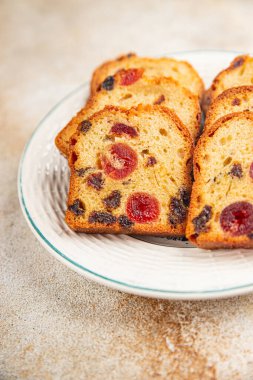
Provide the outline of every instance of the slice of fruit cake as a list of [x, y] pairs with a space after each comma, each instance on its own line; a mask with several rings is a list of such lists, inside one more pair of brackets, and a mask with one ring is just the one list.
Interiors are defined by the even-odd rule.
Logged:
[[66, 216], [67, 223], [73, 230], [95, 233], [111, 233], [165, 235], [180, 236], [184, 235], [191, 188], [191, 165], [193, 147], [192, 140], [188, 131], [174, 113], [163, 107], [157, 106], [140, 106], [127, 110], [108, 106], [81, 123], [76, 134], [72, 137], [71, 150], [69, 161], [71, 172], [70, 186]]
[[234, 248], [239, 247], [248, 248], [253, 247], [253, 113], [246, 112], [230, 114], [218, 120], [209, 131], [204, 132], [197, 145], [194, 155], [194, 173], [195, 181], [193, 187], [187, 226], [186, 235], [192, 242], [200, 247], [209, 249], [222, 248]]

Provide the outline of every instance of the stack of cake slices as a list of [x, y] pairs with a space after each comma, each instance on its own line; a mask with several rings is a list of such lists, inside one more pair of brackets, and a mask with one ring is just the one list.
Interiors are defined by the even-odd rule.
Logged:
[[[169, 58], [142, 58], [131, 53], [105, 63], [96, 69], [92, 77], [90, 96], [86, 104], [58, 134], [55, 141], [59, 150], [68, 160], [71, 173], [66, 215], [66, 221], [73, 230], [90, 233], [109, 233], [142, 234], [179, 237], [185, 236], [195, 244], [204, 248], [237, 247], [253, 247], [253, 116], [250, 111], [253, 105], [253, 59], [247, 56], [238, 57], [231, 64], [229, 68], [221, 72], [214, 80], [211, 88], [204, 93], [203, 82], [194, 68], [188, 63]], [[203, 135], [201, 135], [201, 114], [200, 101], [207, 112]], [[194, 182], [192, 187], [192, 161], [194, 161]]]
[[198, 142], [194, 154], [194, 181], [188, 218], [186, 236], [195, 244], [203, 248], [211, 249], [220, 248], [233, 248], [240, 247], [249, 248], [253, 247], [253, 112], [253, 63], [253, 58], [246, 56], [239, 56], [231, 63], [229, 67], [218, 74], [204, 96], [204, 109], [207, 110], [204, 131]]
[[56, 144], [60, 151], [68, 158], [71, 173], [66, 220], [71, 228], [78, 231], [88, 232], [161, 235], [183, 236], [185, 232], [192, 182], [192, 168], [193, 146], [200, 132], [201, 111], [199, 101], [203, 94], [204, 88], [202, 80], [192, 66], [188, 63], [169, 58], [154, 59], [138, 57], [132, 53], [112, 61], [107, 62], [95, 70], [91, 82], [91, 92], [88, 102], [80, 111], [56, 137]]

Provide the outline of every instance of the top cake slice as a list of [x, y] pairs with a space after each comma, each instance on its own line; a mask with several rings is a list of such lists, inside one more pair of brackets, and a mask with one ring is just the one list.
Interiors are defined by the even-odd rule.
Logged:
[[248, 248], [253, 247], [253, 115], [250, 111], [228, 115], [218, 120], [211, 129], [203, 133], [194, 152], [194, 175], [195, 181], [193, 185], [186, 235], [192, 242], [200, 247], [209, 249], [222, 248], [234, 248], [239, 247]]
[[72, 147], [69, 159], [69, 163], [71, 170], [70, 187], [66, 220], [69, 225], [73, 230], [96, 233], [110, 233], [168, 235], [180, 236], [184, 235], [187, 212], [191, 188], [191, 176], [192, 140], [188, 131], [173, 112], [160, 106], [139, 106], [128, 110], [112, 107], [108, 107], [92, 116], [80, 125], [76, 134], [72, 138]]
[[101, 110], [107, 105], [119, 106], [126, 108], [130, 108], [139, 104], [147, 105], [160, 104], [173, 110], [187, 128], [195, 141], [200, 129], [200, 120], [201, 116], [198, 98], [188, 90], [182, 87], [175, 81], [171, 78], [155, 78], [151, 79], [143, 77], [131, 85], [127, 86], [121, 84], [121, 77], [122, 73], [118, 72], [113, 78], [113, 89], [109, 90], [102, 88], [89, 100], [87, 104], [58, 134], [55, 141], [57, 148], [66, 156], [68, 156], [70, 138], [75, 132], [79, 124], [94, 113]]
[[134, 54], [127, 54], [129, 55], [122, 56], [114, 60], [106, 62], [100, 66], [94, 71], [91, 82], [91, 92], [92, 96], [101, 86], [110, 86], [111, 78], [117, 71], [122, 70], [126, 71], [123, 79], [123, 82], [131, 84], [141, 73], [147, 77], [170, 77], [174, 79], [182, 86], [190, 90], [194, 94], [201, 98], [204, 90], [204, 85], [202, 80], [194, 68], [187, 62], [178, 60], [171, 58], [151, 58], [139, 57]]
[[219, 73], [215, 78], [210, 88], [206, 92], [203, 101], [203, 107], [205, 111], [216, 97], [224, 91], [230, 88], [234, 87], [245, 86], [249, 86], [253, 84], [253, 58], [247, 55], [237, 56], [231, 63], [230, 66]]

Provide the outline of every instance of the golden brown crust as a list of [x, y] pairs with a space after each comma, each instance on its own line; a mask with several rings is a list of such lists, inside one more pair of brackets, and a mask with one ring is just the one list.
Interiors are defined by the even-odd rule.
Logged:
[[198, 198], [202, 196], [203, 192], [201, 171], [205, 169], [205, 163], [202, 158], [202, 152], [207, 152], [206, 146], [215, 133], [223, 128], [229, 128], [229, 120], [240, 120], [245, 119], [252, 121], [252, 130], [253, 128], [253, 113], [245, 111], [227, 115], [219, 119], [211, 126], [209, 130], [205, 130], [198, 142], [194, 152], [193, 166], [194, 174], [194, 181], [192, 189], [191, 198], [187, 221], [186, 232], [186, 237], [194, 244], [202, 248], [208, 249], [229, 248], [253, 248], [253, 239], [251, 239], [247, 236], [237, 236], [235, 237], [225, 233], [221, 234], [220, 232], [213, 231], [206, 233], [204, 232], [196, 234], [192, 221], [200, 212], [204, 205], [201, 201], [200, 204]]
[[[191, 181], [190, 177], [191, 165], [190, 158], [193, 153], [193, 148], [192, 139], [187, 129], [173, 112], [161, 106], [144, 106], [140, 105], [128, 110], [117, 107], [107, 106], [104, 110], [100, 111], [93, 115], [88, 119], [93, 125], [104, 116], [112, 118], [121, 114], [125, 117], [138, 117], [143, 115], [143, 113], [155, 115], [168, 119], [168, 124], [171, 125], [172, 131], [174, 127], [179, 131], [179, 135], [183, 137], [187, 156], [189, 159], [185, 168], [185, 177], [184, 184], [188, 190], [191, 188]], [[168, 223], [164, 224], [152, 223], [144, 223], [146, 224], [135, 223], [130, 229], [122, 228], [117, 221], [112, 225], [106, 226], [96, 223], [92, 224], [86, 219], [77, 218], [69, 209], [66, 212], [66, 221], [71, 228], [75, 230], [90, 233], [112, 233], [135, 234], [149, 234], [161, 236], [166, 236], [170, 235], [177, 236], [182, 236], [185, 231], [185, 223], [179, 224], [174, 228]], [[77, 199], [80, 189], [80, 183], [77, 177], [75, 163], [72, 159], [73, 152], [77, 152], [75, 146], [71, 146], [71, 153], [69, 156], [69, 164], [71, 172], [69, 196], [68, 199], [68, 208]], [[77, 131], [73, 138], [78, 141], [81, 136], [81, 132]]]
[[[92, 76], [91, 85], [91, 93], [92, 95], [99, 89], [101, 84], [106, 77], [115, 75], [118, 70], [137, 66], [138, 67], [142, 66], [143, 68], [151, 66], [155, 67], [159, 67], [160, 64], [171, 64], [179, 66], [180, 65], [184, 66], [184, 70], [187, 71], [187, 75], [186, 72], [178, 77], [174, 77], [175, 73], [174, 70], [170, 70], [170, 74], [166, 73], [161, 73], [153, 76], [159, 76], [172, 77], [178, 81], [180, 80], [180, 84], [190, 90], [201, 99], [204, 91], [204, 84], [202, 80], [197, 72], [189, 62], [183, 61], [179, 61], [175, 59], [171, 58], [154, 58], [138, 57], [137, 55], [129, 55], [122, 56], [115, 60], [108, 61], [103, 64], [97, 68], [94, 72]], [[148, 76], [146, 72], [144, 76]], [[168, 70], [168, 66], [166, 70]]]

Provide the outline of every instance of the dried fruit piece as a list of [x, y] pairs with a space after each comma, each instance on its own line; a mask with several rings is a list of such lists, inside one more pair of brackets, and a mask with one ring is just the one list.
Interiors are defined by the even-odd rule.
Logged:
[[76, 174], [80, 177], [83, 177], [86, 173], [88, 171], [93, 168], [89, 167], [85, 167], [87, 168], [83, 168], [77, 169], [75, 170]]
[[101, 88], [106, 90], [109, 91], [113, 90], [114, 86], [114, 78], [113, 76], [109, 76], [102, 82], [101, 87]]
[[121, 198], [121, 194], [120, 191], [117, 190], [113, 191], [112, 191], [110, 195], [102, 200], [104, 204], [107, 209], [115, 209], [119, 207], [120, 205]]
[[253, 161], [250, 166], [249, 173], [250, 176], [253, 180]]
[[91, 187], [92, 187], [97, 190], [101, 190], [103, 188], [104, 180], [102, 176], [102, 173], [92, 173], [94, 174], [90, 174], [87, 178], [87, 185]]
[[116, 217], [111, 214], [112, 213], [105, 212], [93, 211], [89, 216], [89, 220], [88, 218], [89, 223], [99, 223], [103, 224], [110, 225], [114, 224], [116, 221]]
[[90, 121], [89, 120], [85, 120], [81, 122], [80, 122], [78, 126], [79, 131], [81, 131], [83, 133], [87, 133], [91, 127], [92, 125]]
[[237, 163], [233, 164], [231, 171], [229, 173], [231, 176], [240, 178], [244, 175], [243, 174], [242, 168], [240, 163]]
[[68, 206], [68, 210], [72, 212], [77, 216], [83, 215], [85, 211], [85, 208], [81, 201], [78, 199], [76, 199], [73, 203], [73, 204]]
[[244, 201], [239, 201], [241, 202], [236, 202], [226, 207], [222, 212], [220, 218], [220, 224], [222, 228], [225, 232], [228, 232], [234, 236], [238, 236], [252, 233], [253, 229], [253, 206], [251, 203]]
[[154, 166], [157, 162], [156, 158], [152, 156], [148, 157], [147, 161], [146, 166]]
[[165, 101], [165, 97], [166, 96], [162, 95], [154, 102], [154, 105], [158, 105], [164, 102]]
[[243, 65], [243, 64], [245, 60], [245, 59], [244, 57], [240, 57], [240, 56], [236, 58], [233, 62], [232, 67], [235, 68], [239, 67], [239, 66]]
[[190, 203], [190, 191], [188, 189], [182, 188], [181, 188], [179, 192], [180, 193], [180, 197], [184, 205], [184, 206], [188, 207]]
[[171, 225], [175, 226], [179, 224], [181, 224], [185, 221], [187, 214], [187, 210], [182, 201], [182, 200], [172, 196], [169, 207], [170, 212], [169, 217], [169, 221]]
[[130, 137], [137, 137], [138, 135], [138, 133], [135, 128], [132, 127], [124, 124], [122, 123], [115, 123], [112, 127], [110, 131], [110, 133], [115, 135], [118, 136], [126, 135]]
[[119, 215], [118, 221], [121, 227], [125, 228], [129, 228], [133, 226], [134, 224], [134, 222], [129, 219], [126, 215], [121, 215], [120, 217]]
[[120, 79], [120, 85], [122, 85], [127, 86], [132, 84], [139, 80], [141, 78], [144, 71], [144, 69], [138, 68], [140, 69], [134, 68], [132, 69], [126, 69], [128, 70], [123, 69], [119, 71]]
[[203, 209], [198, 216], [193, 219], [192, 222], [193, 223], [195, 232], [198, 234], [201, 232], [206, 232], [207, 230], [206, 223], [211, 219], [212, 215], [212, 207], [208, 205], [205, 205]]
[[70, 145], [73, 146], [77, 143], [77, 140], [75, 138], [71, 138], [70, 141]]
[[129, 196], [127, 202], [126, 209], [128, 217], [133, 221], [140, 223], [152, 222], [158, 219], [160, 213], [160, 209], [158, 200], [153, 196], [147, 193], [139, 192], [140, 193], [135, 193]]
[[134, 171], [137, 166], [138, 159], [136, 153], [131, 147], [126, 144], [121, 143], [117, 143], [110, 146], [105, 154], [101, 156], [101, 164], [103, 169], [108, 176], [114, 179], [122, 179], [128, 176]]
[[71, 155], [71, 161], [72, 165], [74, 165], [78, 158], [77, 154], [74, 152], [72, 152]]

